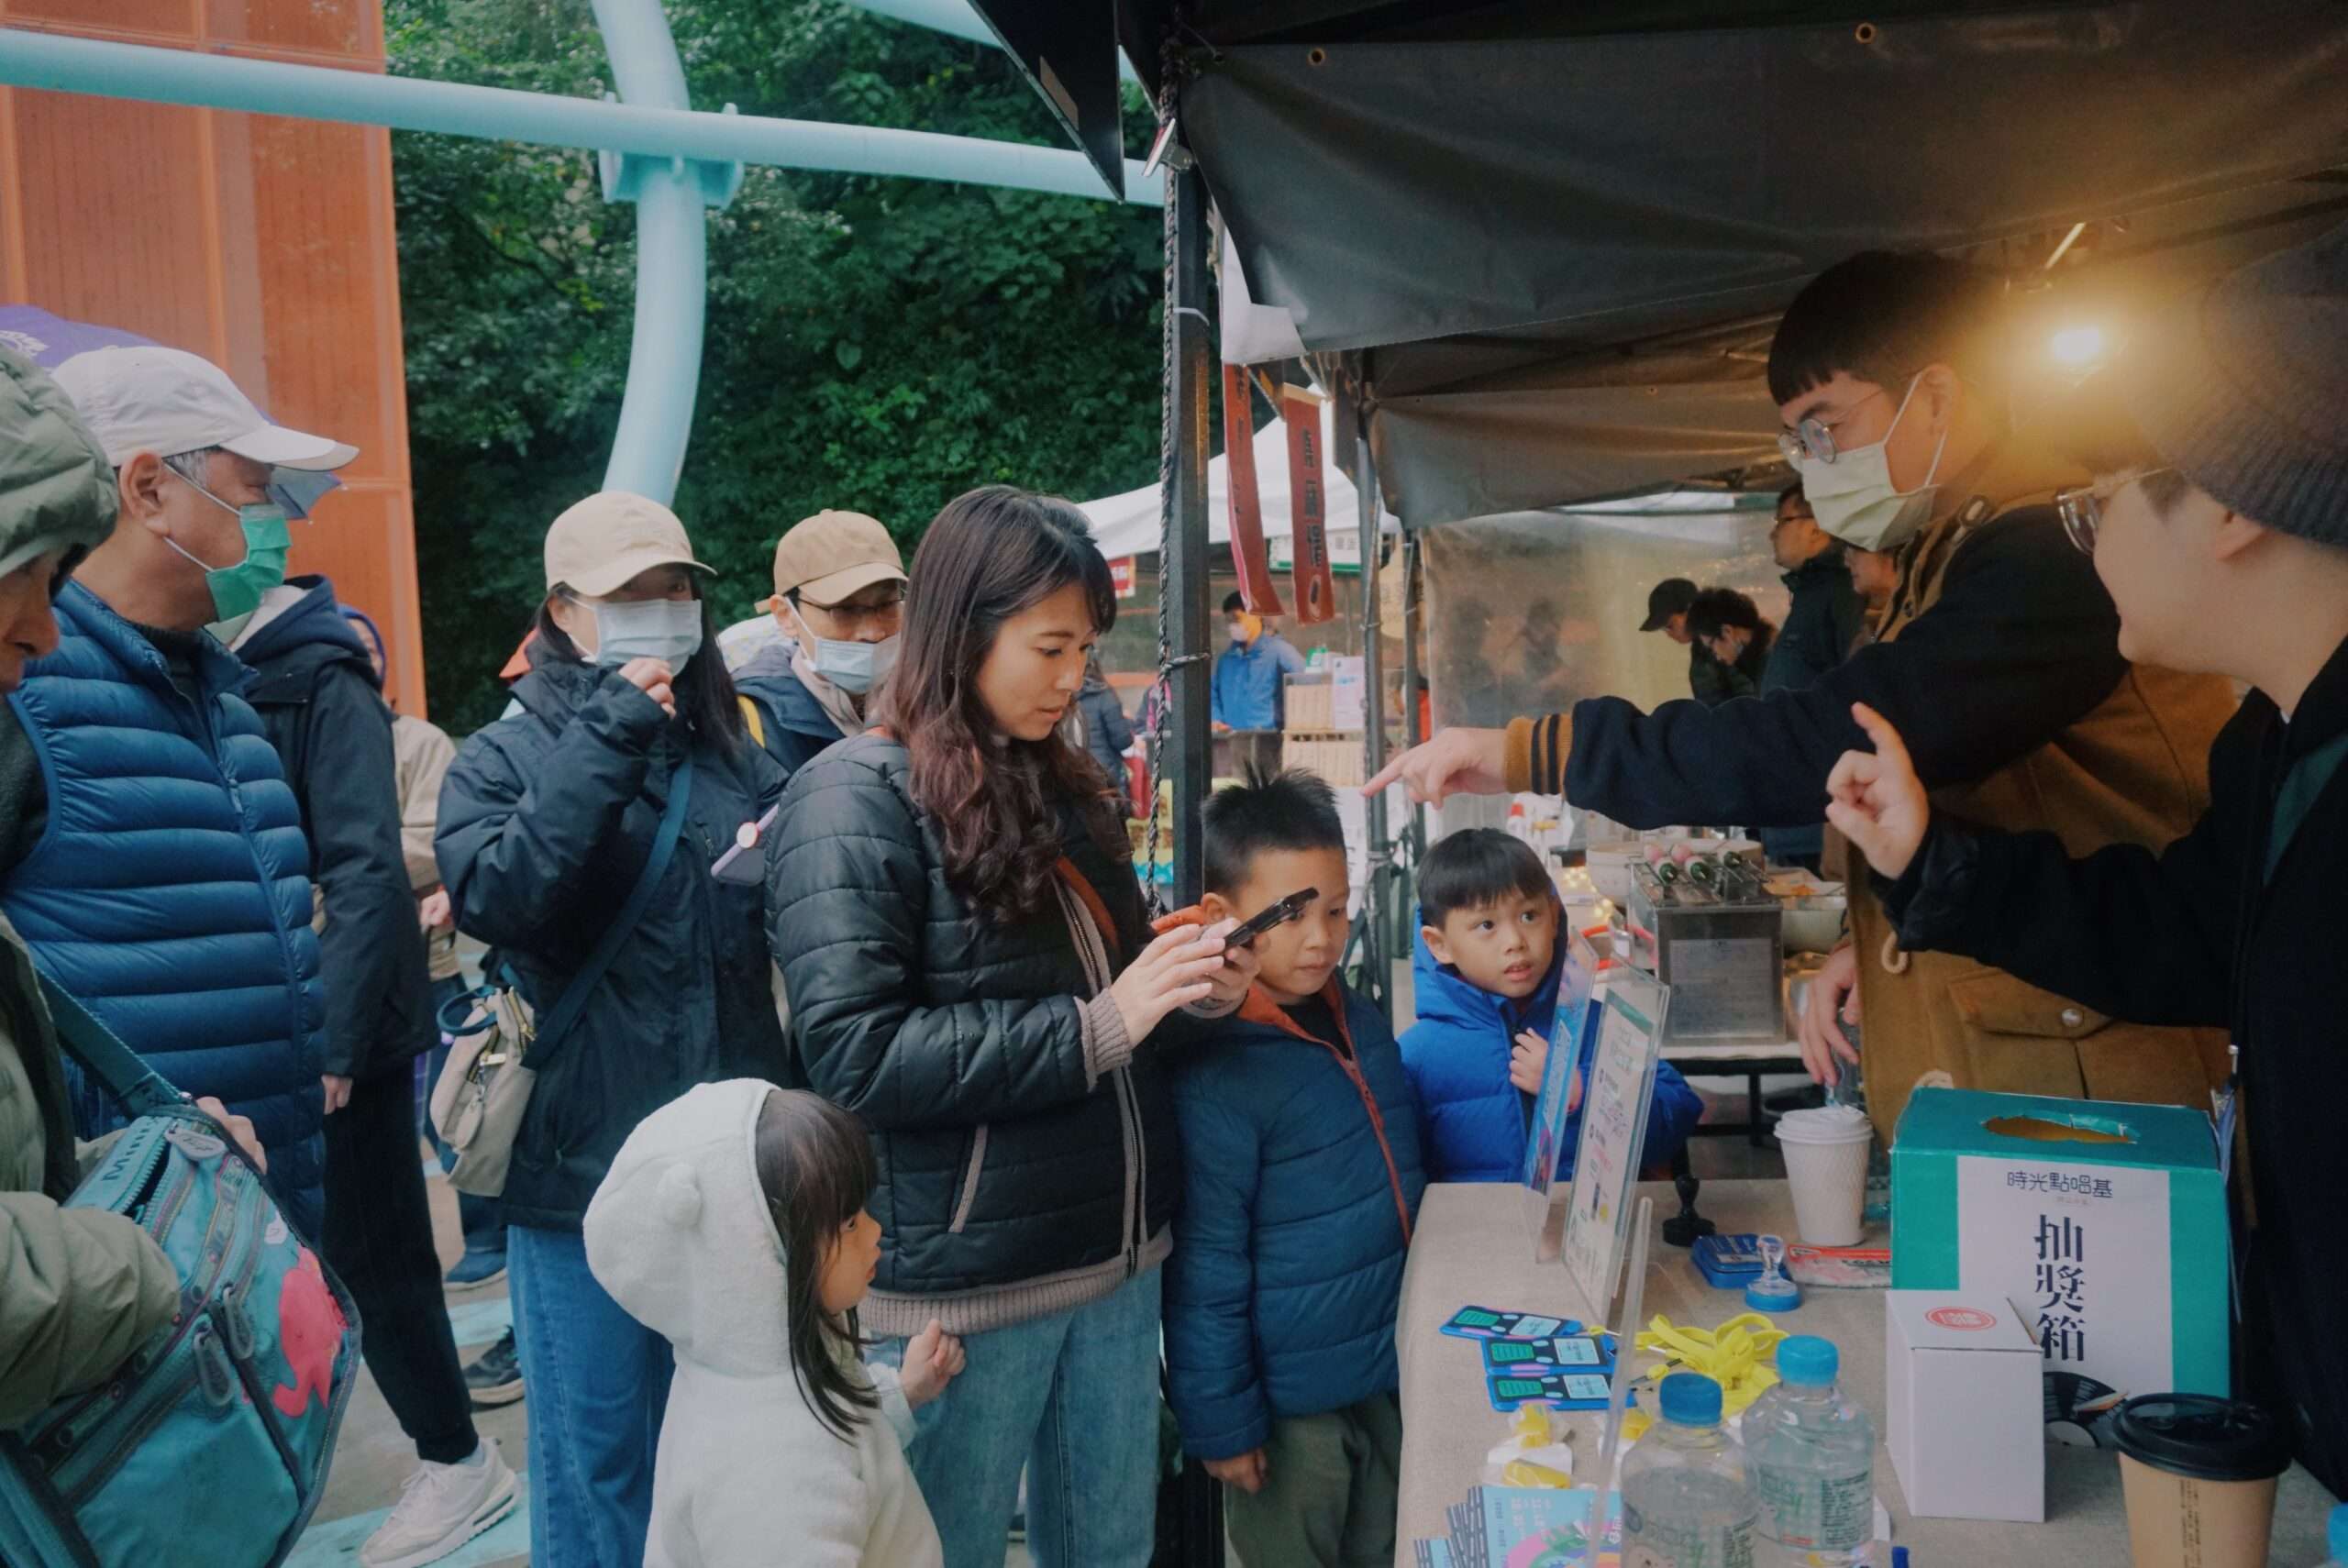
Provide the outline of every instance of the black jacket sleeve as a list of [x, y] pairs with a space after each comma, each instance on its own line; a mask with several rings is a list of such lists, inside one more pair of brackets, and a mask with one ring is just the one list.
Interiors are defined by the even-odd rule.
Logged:
[[925, 933], [932, 921], [962, 919], [960, 911], [935, 911], [918, 824], [911, 806], [880, 771], [854, 760], [826, 756], [795, 777], [769, 859], [768, 934], [772, 956], [781, 971], [808, 1087], [880, 1130], [968, 1126], [1045, 1110], [1082, 1099], [1095, 1086], [1080, 1005], [1074, 995], [981, 997], [940, 1005], [924, 1002]]
[[[1872, 644], [1806, 689], [1721, 703], [1672, 702], [1646, 714], [1621, 699], [1593, 699], [1576, 705], [1562, 785], [1569, 801], [1636, 828], [1686, 823], [1796, 827], [1823, 821], [1825, 780], [1843, 752], [1866, 744], [1849, 712], [1854, 701], [1871, 704], [1900, 731], [1928, 789], [1977, 779], [2034, 750], [2104, 701], [2127, 671], [2117, 647], [2118, 617], [2088, 558], [2073, 549], [2043, 509], [2032, 509], [1988, 523], [1957, 552], [1940, 600], [1889, 643]], [[1534, 789], [1555, 792], [1556, 781], [1534, 778]]]
[[587, 894], [631, 887], [649, 852], [649, 841], [628, 843], [620, 824], [645, 789], [653, 752], [670, 720], [660, 706], [613, 669], [570, 719], [526, 779], [491, 730], [468, 739], [444, 781], [434, 847], [459, 929], [489, 944], [576, 961], [563, 939], [576, 935], [573, 912], [594, 902]]
[[2229, 985], [2244, 851], [2212, 812], [2161, 853], [2124, 843], [2074, 860], [2052, 834], [2003, 834], [1937, 819], [1905, 877], [1889, 889], [1886, 904], [1906, 948], [1959, 952], [2118, 1019], [2148, 1025], [2215, 1026], [2229, 1022]]
[[303, 714], [302, 776], [293, 780], [312, 840], [314, 876], [320, 887], [326, 920], [319, 942], [326, 1005], [324, 1066], [327, 1073], [352, 1077], [414, 1052], [428, 984], [424, 944], [401, 844], [402, 818], [390, 713], [370, 679], [353, 664], [337, 661], [321, 669]]

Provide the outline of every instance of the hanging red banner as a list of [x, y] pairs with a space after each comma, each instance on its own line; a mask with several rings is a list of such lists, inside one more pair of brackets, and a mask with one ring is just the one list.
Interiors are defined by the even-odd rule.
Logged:
[[1292, 590], [1296, 602], [1295, 619], [1300, 625], [1329, 622], [1335, 615], [1333, 579], [1327, 544], [1321, 410], [1324, 399], [1307, 387], [1283, 386], [1280, 409], [1288, 432], [1293, 535]]
[[1108, 563], [1115, 597], [1120, 600], [1135, 597], [1136, 582], [1135, 557], [1127, 556], [1113, 559]]
[[1251, 613], [1276, 617], [1285, 613], [1270, 569], [1262, 525], [1260, 498], [1253, 451], [1252, 397], [1245, 367], [1227, 365], [1223, 367], [1223, 423], [1227, 477], [1227, 502], [1231, 553], [1241, 592]]

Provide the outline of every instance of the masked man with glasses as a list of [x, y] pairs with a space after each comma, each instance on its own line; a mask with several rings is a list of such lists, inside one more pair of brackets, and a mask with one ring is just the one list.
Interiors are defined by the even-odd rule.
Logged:
[[[239, 693], [247, 670], [218, 636], [234, 634], [282, 578], [289, 542], [286, 480], [341, 468], [355, 448], [270, 423], [216, 365], [175, 349], [126, 346], [70, 358], [55, 372], [112, 465], [119, 523], [56, 597], [59, 648], [33, 663], [0, 715], [0, 904], [39, 965], [183, 1092], [216, 1096], [255, 1125], [284, 1207], [314, 1238], [323, 1217], [326, 999], [312, 916], [312, 858], [297, 801], [260, 719]], [[120, 1125], [121, 1112], [96, 1085], [76, 1081], [73, 1111], [83, 1137]]]
[[777, 544], [773, 563], [774, 597], [767, 603], [783, 635], [733, 674], [754, 737], [789, 775], [839, 739], [864, 733], [869, 700], [893, 668], [899, 649], [908, 580], [898, 547], [880, 522], [860, 513], [827, 509], [793, 525]]
[[1832, 820], [1892, 885], [1885, 906], [1903, 944], [1992, 962], [2121, 1018], [2226, 1027], [2241, 1048], [2242, 1104], [2256, 1222], [2243, 1266], [2249, 1394], [2291, 1418], [2302, 1463], [2336, 1495], [2348, 1490], [2348, 1345], [2336, 1331], [2348, 1242], [2348, 1191], [2336, 1157], [2341, 1032], [2335, 969], [2348, 933], [2339, 894], [2348, 872], [2348, 228], [2264, 261], [2159, 312], [2066, 410], [2068, 438], [2098, 480], [2056, 498], [2066, 524], [2116, 601], [2122, 654], [2235, 679], [2254, 689], [2209, 756], [2214, 799], [2189, 833], [2162, 848], [2121, 844], [2080, 858], [2057, 836], [1990, 832], [1926, 793], [1898, 733], [1879, 717], [1861, 714], [1875, 748], [1846, 755], [1833, 777]]
[[[1574, 803], [1636, 827], [1686, 822], [1791, 828], [1824, 820], [1826, 777], [1844, 752], [1864, 743], [1851, 709], [1863, 701], [1899, 725], [1933, 798], [1977, 823], [2054, 833], [2076, 854], [2119, 843], [2161, 845], [2186, 831], [2208, 803], [2207, 749], [2234, 705], [2226, 681], [2132, 664], [2119, 652], [2112, 600], [2064, 535], [2050, 498], [2077, 469], [2036, 453], [2010, 418], [2009, 387], [2018, 359], [1997, 275], [1933, 256], [1869, 252], [1832, 267], [1800, 292], [1778, 327], [1767, 370], [1791, 458], [1820, 527], [1849, 547], [1899, 552], [1899, 578], [1877, 641], [1808, 684], [1718, 706], [1674, 702], [1647, 714], [1612, 697], [1495, 731], [1450, 731], [1398, 759], [1372, 787], [1401, 778], [1423, 800], [1463, 790], [1561, 790]], [[2088, 1006], [1965, 959], [1904, 951], [1861, 877], [1851, 889], [1852, 937], [1814, 985], [1799, 1035], [1814, 1074], [1832, 1078], [1839, 1014], [1862, 1022], [1870, 1110], [1887, 1138], [1920, 1080], [2049, 1095], [2202, 1105], [2227, 1071], [2224, 1032], [2116, 1023]]]

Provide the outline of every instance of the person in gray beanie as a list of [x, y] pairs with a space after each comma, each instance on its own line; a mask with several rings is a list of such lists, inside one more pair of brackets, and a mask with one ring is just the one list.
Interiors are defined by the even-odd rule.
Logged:
[[2348, 1284], [2348, 1177], [2338, 1160], [2341, 1038], [2337, 966], [2348, 944], [2348, 226], [2235, 272], [2160, 312], [2064, 412], [2068, 439], [2097, 481], [2057, 497], [2072, 541], [2090, 554], [2121, 613], [2120, 650], [2132, 660], [2227, 675], [2253, 690], [2210, 752], [2212, 805], [2191, 832], [2161, 852], [2124, 844], [2074, 860], [2054, 836], [1988, 834], [1933, 812], [1897, 734], [1867, 709], [1857, 713], [1876, 749], [1845, 754], [1831, 777], [1829, 818], [1893, 884], [1885, 899], [1904, 946], [1972, 955], [2115, 1017], [2163, 1024], [2226, 1025], [2240, 1048], [2239, 1085], [2249, 1174], [2236, 1386], [2292, 1428], [2299, 1461], [2336, 1496], [2348, 1489], [2348, 1343], [2335, 1331]]

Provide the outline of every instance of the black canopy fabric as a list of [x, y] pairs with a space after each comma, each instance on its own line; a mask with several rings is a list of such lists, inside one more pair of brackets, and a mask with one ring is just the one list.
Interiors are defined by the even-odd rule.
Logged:
[[1885, 246], [1970, 253], [2027, 282], [2076, 223], [2092, 231], [2054, 279], [2093, 296], [2126, 278], [2137, 304], [2348, 216], [2348, 6], [2338, 0], [2148, 0], [2108, 5], [1894, 2], [1856, 17], [1846, 3], [1600, 0], [1580, 6], [1337, 0], [1123, 0], [1124, 38], [1145, 72], [1156, 72], [1162, 28], [1180, 17], [1181, 127], [1234, 242], [1252, 300], [1289, 310], [1307, 348], [1336, 355], [1365, 389], [1382, 478], [1409, 525], [1561, 503], [1767, 462], [1776, 419], [1759, 382], [1772, 319], [1803, 281], [1854, 250]]
[[2332, 167], [2348, 158], [2348, 10], [2333, 0], [2245, 6], [2164, 2], [1882, 24], [1867, 44], [1844, 26], [1495, 41], [1234, 48], [1200, 60], [1180, 96], [1183, 123], [1259, 303], [1288, 307], [1309, 348], [1339, 349], [1565, 322], [1590, 341], [1622, 341], [1771, 308], [1821, 267], [1865, 247], [1944, 248], [2034, 234]]

